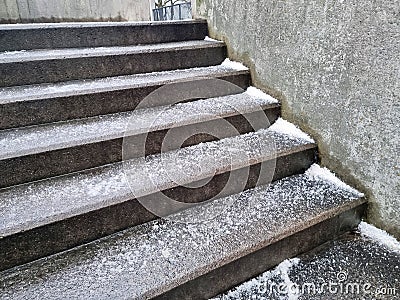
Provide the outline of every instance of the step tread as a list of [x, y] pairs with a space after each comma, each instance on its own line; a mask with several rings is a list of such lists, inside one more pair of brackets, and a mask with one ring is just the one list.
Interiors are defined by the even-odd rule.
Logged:
[[190, 41], [185, 41], [154, 44], [126, 46], [103, 47], [83, 48], [46, 49], [13, 51], [0, 53], [0, 64], [16, 63], [20, 63], [32, 61], [41, 61], [63, 59], [67, 59], [80, 58], [123, 55], [158, 52], [173, 51], [177, 51], [189, 49], [199, 49], [217, 47], [223, 47], [224, 43], [219, 41], [201, 40], [194, 40]]
[[[378, 296], [380, 292], [373, 293], [375, 289], [363, 288], [364, 282], [368, 281], [368, 285], [375, 287], [391, 287], [398, 291], [400, 287], [400, 274], [398, 270], [400, 265], [400, 243], [394, 239], [389, 241], [388, 235], [366, 223], [360, 223], [359, 232], [346, 234], [336, 240], [331, 241], [309, 252], [292, 259], [285, 261], [274, 269], [266, 272], [241, 284], [226, 292], [217, 296], [211, 300], [264, 299], [278, 299], [281, 290], [275, 289], [283, 283], [303, 287], [307, 285], [315, 287], [308, 292], [292, 293], [287, 298], [308, 300], [321, 299], [395, 299], [395, 293], [385, 293], [389, 296]], [[338, 284], [346, 281], [346, 291], [338, 292], [323, 286], [329, 282]], [[364, 233], [365, 225], [379, 233], [379, 237], [371, 236], [370, 232]], [[350, 285], [358, 286], [360, 291], [348, 289]], [[315, 297], [318, 292], [318, 298]]]
[[194, 182], [233, 170], [244, 168], [264, 161], [317, 147], [313, 141], [307, 140], [276, 132], [270, 129], [263, 129], [256, 132], [241, 135], [212, 142], [204, 143], [156, 155], [108, 165], [84, 171], [11, 187], [0, 190], [0, 238], [47, 224], [123, 202], [132, 199], [152, 194], [159, 191], [173, 188], [177, 186]]
[[206, 23], [206, 20], [176, 20], [172, 21], [159, 21], [155, 22], [149, 21], [142, 21], [136, 22], [132, 21], [116, 22], [73, 22], [51, 23], [40, 23], [18, 24], [0, 24], [0, 30], [37, 30], [44, 29], [67, 28], [90, 28], [113, 27], [121, 27], [140, 26], [138, 27], [147, 26], [160, 26], [174, 24], [201, 24]]
[[247, 74], [248, 70], [244, 68], [234, 68], [223, 64], [214, 66], [194, 68], [178, 70], [167, 71], [147, 73], [94, 79], [78, 80], [56, 83], [49, 83], [8, 87], [0, 88], [0, 105], [25, 101], [31, 101], [50, 98], [66, 97], [77, 95], [92, 94], [109, 91], [143, 87], [186, 81], [202, 78], [210, 78], [220, 76], [232, 76], [238, 74]]
[[0, 160], [50, 151], [124, 137], [126, 135], [136, 135], [169, 128], [199, 123], [240, 114], [255, 112], [278, 106], [278, 101], [271, 97], [266, 95], [262, 98], [253, 96], [249, 93], [245, 93], [194, 101], [186, 103], [179, 103], [175, 105], [140, 109], [132, 111], [74, 120], [19, 128], [0, 131]]
[[3, 272], [0, 278], [0, 288], [2, 295], [18, 299], [39, 299], [73, 298], [98, 299], [115, 298], [122, 299], [129, 298], [140, 299], [153, 297], [228, 263], [359, 205], [365, 202], [360, 194], [349, 188], [338, 186], [322, 176], [318, 177], [310, 174], [294, 175], [269, 185], [263, 186], [192, 208], [177, 215], [178, 220], [191, 220], [200, 215], [207, 216], [219, 211], [218, 216], [205, 222], [189, 224], [167, 220], [157, 220], [122, 232], [63, 253]]

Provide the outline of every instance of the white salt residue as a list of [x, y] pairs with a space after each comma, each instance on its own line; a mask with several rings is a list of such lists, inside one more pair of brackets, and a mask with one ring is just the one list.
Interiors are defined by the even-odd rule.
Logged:
[[293, 124], [281, 118], [279, 118], [269, 129], [272, 131], [279, 133], [285, 134], [295, 138], [297, 138], [308, 141], [309, 142], [314, 142], [314, 140], [307, 134], [302, 131], [297, 127]]
[[392, 236], [385, 231], [382, 230], [377, 228], [376, 227], [365, 222], [361, 222], [358, 227], [358, 229], [363, 237], [366, 237], [378, 243], [382, 246], [389, 249], [394, 251], [400, 253], [400, 242], [398, 241]]
[[336, 175], [328, 169], [323, 167], [321, 167], [317, 164], [313, 164], [305, 173], [308, 177], [320, 179], [327, 181], [345, 190], [348, 190], [353, 192], [357, 194], [361, 197], [365, 196], [364, 195], [351, 187], [336, 177]]
[[239, 71], [246, 70], [248, 70], [248, 68], [242, 64], [238, 62], [232, 61], [228, 58], [227, 57], [221, 65], [230, 68], [235, 69]]
[[256, 88], [252, 86], [248, 88], [246, 91], [246, 95], [247, 94], [255, 98], [261, 99], [265, 99], [272, 103], [279, 103], [279, 101], [271, 96], [265, 93], [259, 89]]
[[204, 40], [206, 41], [219, 42], [221, 42], [215, 39], [213, 39], [208, 36], [206, 36]]

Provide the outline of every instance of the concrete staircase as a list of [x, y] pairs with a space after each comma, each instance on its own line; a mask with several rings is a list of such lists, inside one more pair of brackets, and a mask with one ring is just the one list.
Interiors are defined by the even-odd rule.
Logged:
[[[205, 299], [218, 294], [278, 264], [283, 260], [307, 251], [356, 227], [365, 209], [365, 201], [358, 192], [342, 184], [317, 166], [317, 145], [306, 135], [279, 118], [280, 106], [276, 100], [249, 87], [251, 82], [249, 71], [221, 62], [227, 57], [224, 43], [205, 39], [208, 25], [203, 21], [152, 23], [97, 23], [0, 26], [0, 115], [0, 214], [0, 299]], [[174, 214], [163, 220], [143, 203], [163, 207], [162, 196], [179, 201], [179, 206], [165, 212]], [[183, 132], [190, 138], [181, 139]]]

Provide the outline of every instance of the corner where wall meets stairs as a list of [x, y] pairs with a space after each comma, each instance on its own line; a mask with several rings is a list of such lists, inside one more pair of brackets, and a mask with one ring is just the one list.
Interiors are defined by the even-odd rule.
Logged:
[[344, 180], [361, 190], [367, 195], [369, 204], [367, 219], [371, 223], [400, 239], [400, 200], [399, 177], [400, 85], [398, 57], [400, 57], [398, 10], [398, 2], [377, 0], [373, 5], [368, 0], [337, 2], [320, 1], [300, 2], [272, 0], [268, 1], [202, 0], [197, 2], [196, 17], [207, 19], [211, 37], [226, 41], [231, 58], [245, 63], [251, 68], [254, 83], [283, 101], [283, 116], [306, 130], [317, 139], [321, 155], [321, 164], [328, 166]]
[[288, 258], [301, 254], [356, 228], [367, 208], [364, 195], [339, 180], [329, 170], [319, 167], [317, 145], [313, 139], [294, 125], [281, 118], [281, 103], [253, 86], [249, 70], [241, 64], [228, 60], [225, 43], [207, 38], [209, 28], [204, 20], [176, 22], [134, 22], [0, 25], [0, 32], [0, 224], [0, 299], [206, 299], [227, 291], [234, 286], [271, 268]]

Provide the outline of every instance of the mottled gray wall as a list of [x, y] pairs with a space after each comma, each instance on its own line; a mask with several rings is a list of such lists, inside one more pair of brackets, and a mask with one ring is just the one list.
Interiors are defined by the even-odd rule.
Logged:
[[97, 21], [101, 20], [108, 21], [108, 20], [121, 21], [127, 20], [132, 21], [139, 21], [150, 20], [150, 0], [0, 0], [0, 23], [21, 22], [76, 21]]
[[210, 21], [211, 36], [227, 41], [231, 57], [241, 61], [251, 67], [256, 85], [282, 99], [284, 117], [298, 124], [316, 138], [320, 147], [322, 164], [331, 168], [343, 179], [366, 193], [371, 204], [368, 216], [370, 222], [400, 237], [400, 173], [399, 164], [400, 148], [399, 141], [400, 119], [399, 100], [400, 62], [399, 0], [350, 0], [346, 1], [308, 0], [299, 1], [257, 0], [238, 1], [234, 0], [197, 0], [197, 14], [206, 18]]

